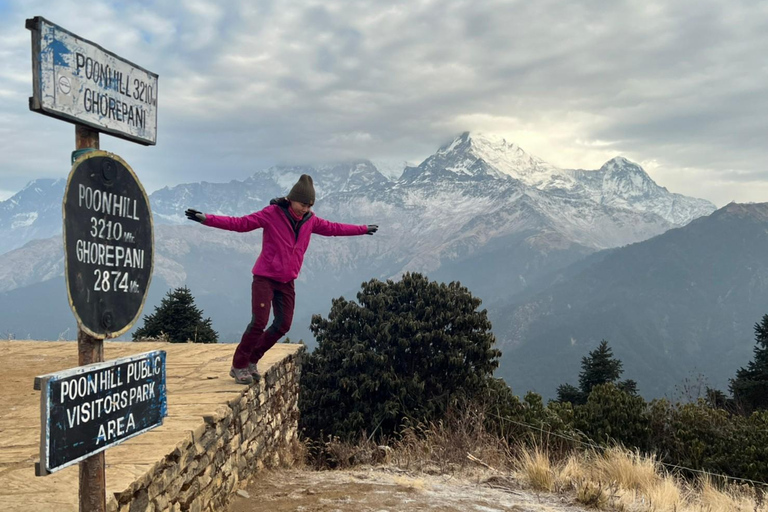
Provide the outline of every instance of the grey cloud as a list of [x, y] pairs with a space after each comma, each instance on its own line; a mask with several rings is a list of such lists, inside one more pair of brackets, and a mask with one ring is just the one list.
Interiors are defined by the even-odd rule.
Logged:
[[[125, 149], [157, 168], [153, 181], [170, 184], [210, 177], [222, 162], [237, 176], [269, 163], [368, 157], [411, 160], [425, 156], [456, 131], [486, 129], [483, 125], [457, 127], [458, 118], [504, 117], [546, 134], [574, 116], [581, 118], [574, 139], [614, 141], [616, 151], [662, 162], [666, 169], [701, 168], [703, 179], [768, 179], [763, 172], [768, 153], [765, 148], [768, 71], [763, 61], [768, 45], [768, 12], [758, 1], [602, 1], [568, 2], [561, 0], [520, 1], [346, 2], [331, 0], [313, 6], [299, 0], [199, 2], [187, 5], [167, 0], [149, 4], [98, 3], [84, 21], [76, 16], [75, 2], [12, 2], [11, 17], [0, 22], [0, 31], [23, 30], [23, 13], [50, 11], [52, 20], [160, 74], [160, 120], [157, 149]], [[34, 175], [36, 165], [10, 144], [0, 171], [8, 177], [8, 161]], [[31, 115], [0, 97], [0, 134], [11, 129], [3, 114]], [[11, 50], [12, 68], [28, 70], [29, 44]], [[20, 88], [0, 74], [0, 90]], [[68, 135], [54, 144], [63, 148], [69, 145]], [[23, 131], [39, 123], [22, 123]]]

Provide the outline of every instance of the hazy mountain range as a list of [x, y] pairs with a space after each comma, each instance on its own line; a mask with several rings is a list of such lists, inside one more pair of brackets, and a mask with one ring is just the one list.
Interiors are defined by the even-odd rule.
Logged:
[[[373, 237], [333, 238], [314, 237], [297, 284], [297, 313], [290, 337], [315, 343], [307, 329], [311, 313], [327, 314], [332, 297], [353, 298], [361, 282], [373, 278], [396, 278], [405, 271], [418, 271], [443, 281], [460, 280], [489, 307], [499, 343], [505, 354], [500, 372], [518, 393], [533, 387], [551, 396], [552, 385], [576, 379], [580, 358], [603, 337], [610, 339], [615, 330], [632, 333], [609, 308], [604, 318], [590, 304], [598, 292], [586, 290], [576, 277], [610, 260], [607, 255], [654, 243], [672, 228], [692, 229], [716, 209], [711, 203], [669, 192], [652, 181], [640, 166], [618, 156], [596, 170], [559, 169], [527, 153], [516, 145], [494, 137], [465, 133], [442, 147], [418, 166], [383, 173], [369, 160], [332, 165], [260, 169], [244, 181], [184, 184], [155, 191], [150, 197], [156, 232], [155, 273], [145, 310], [147, 314], [170, 287], [186, 283], [224, 341], [236, 342], [249, 317], [249, 273], [260, 247], [260, 231], [244, 234], [220, 231], [187, 222], [182, 212], [189, 207], [216, 214], [243, 215], [264, 207], [272, 197], [284, 195], [302, 172], [313, 176], [317, 191], [316, 214], [331, 220], [361, 224], [378, 223], [381, 230]], [[60, 206], [65, 181], [37, 180], [0, 206], [0, 302], [0, 335], [41, 338], [73, 337], [74, 325], [64, 290]], [[566, 324], [550, 337], [549, 318], [556, 313], [543, 307], [541, 297], [550, 292], [554, 305], [566, 291], [549, 291], [571, 282], [582, 299], [569, 301], [575, 332], [569, 353], [558, 349]], [[651, 352], [673, 361], [664, 382], [672, 382], [688, 370], [677, 358], [683, 351]], [[748, 325], [733, 329], [746, 355], [752, 352], [751, 320], [745, 319]], [[674, 343], [661, 336], [655, 342], [648, 323], [648, 344]], [[668, 258], [662, 260], [673, 274], [680, 263]], [[652, 284], [639, 277], [633, 285], [641, 288]], [[627, 376], [641, 381], [626, 361]], [[651, 373], [665, 366], [660, 363], [642, 370]], [[574, 374], [563, 359], [573, 357]], [[684, 292], [669, 281], [670, 290]], [[593, 270], [608, 279], [608, 271]], [[604, 290], [614, 289], [608, 280]], [[627, 262], [626, 272], [635, 272]]]
[[635, 379], [643, 395], [658, 396], [671, 392], [686, 378], [693, 382], [704, 376], [708, 385], [727, 391], [728, 380], [753, 357], [754, 337], [753, 327], [768, 311], [768, 245], [768, 203], [744, 205], [732, 203], [710, 215], [646, 241], [594, 254], [578, 264], [551, 275], [530, 289], [533, 293], [526, 298], [518, 297], [516, 303], [497, 307], [494, 312], [494, 330], [505, 358], [501, 374], [514, 389], [533, 388], [547, 396], [554, 396], [557, 385], [567, 382], [577, 384], [581, 358], [604, 338], [624, 364], [624, 378]]

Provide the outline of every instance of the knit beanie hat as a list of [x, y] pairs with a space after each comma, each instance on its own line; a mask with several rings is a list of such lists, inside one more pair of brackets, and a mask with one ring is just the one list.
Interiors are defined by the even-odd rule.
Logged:
[[287, 197], [290, 200], [311, 205], [313, 205], [315, 200], [315, 192], [311, 176], [303, 174], [292, 188]]

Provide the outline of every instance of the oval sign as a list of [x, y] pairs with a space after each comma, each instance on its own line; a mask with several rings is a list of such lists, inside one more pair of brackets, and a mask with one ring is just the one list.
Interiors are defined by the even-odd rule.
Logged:
[[69, 175], [63, 203], [65, 260], [67, 287], [70, 304], [80, 326], [86, 333], [100, 339], [117, 337], [130, 329], [141, 313], [149, 286], [153, 268], [153, 226], [148, 198], [132, 169], [118, 155], [96, 150], [87, 153], [76, 160]]

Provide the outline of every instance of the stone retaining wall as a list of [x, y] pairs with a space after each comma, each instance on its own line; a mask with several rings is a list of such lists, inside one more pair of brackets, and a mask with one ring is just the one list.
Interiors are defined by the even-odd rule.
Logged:
[[223, 510], [232, 496], [253, 474], [266, 466], [291, 465], [297, 444], [299, 376], [303, 350], [284, 358], [269, 368], [261, 381], [248, 386], [239, 396], [220, 406], [211, 414], [206, 415], [199, 426], [168, 455], [158, 454], [159, 462], [124, 491], [108, 499], [108, 510], [112, 512], [153, 512], [166, 510], [199, 512]]

